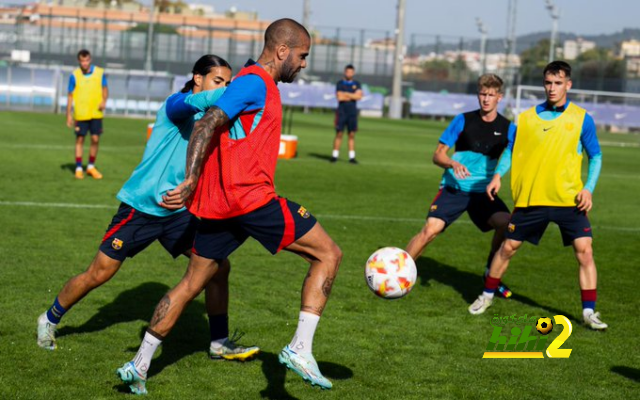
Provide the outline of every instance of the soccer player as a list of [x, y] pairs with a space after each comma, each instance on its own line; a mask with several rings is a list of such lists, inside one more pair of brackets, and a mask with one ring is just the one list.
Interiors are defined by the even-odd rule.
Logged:
[[353, 79], [355, 73], [355, 69], [353, 65], [349, 64], [344, 68], [344, 78], [336, 83], [336, 96], [338, 100], [338, 107], [336, 111], [335, 125], [336, 133], [332, 155], [331, 162], [335, 162], [338, 160], [344, 129], [347, 128], [348, 134], [349, 162], [353, 164], [357, 164], [355, 149], [355, 134], [358, 129], [358, 114], [357, 101], [362, 100], [362, 90], [360, 82]]
[[150, 363], [156, 348], [166, 337], [189, 302], [197, 296], [208, 281], [219, 272], [219, 260], [226, 258], [250, 236], [256, 239], [273, 255], [283, 249], [300, 255], [311, 264], [303, 284], [301, 304], [297, 329], [292, 341], [279, 353], [279, 361], [311, 383], [327, 389], [333, 386], [321, 373], [312, 353], [313, 336], [331, 291], [342, 255], [341, 251], [307, 209], [275, 194], [274, 177], [279, 147], [282, 119], [282, 108], [277, 82], [292, 82], [299, 71], [305, 67], [310, 48], [310, 35], [302, 25], [292, 19], [279, 19], [266, 28], [264, 48], [257, 62], [250, 60], [238, 74], [225, 93], [195, 126], [188, 148], [186, 177], [184, 182], [166, 196], [165, 207], [173, 207], [171, 196], [180, 193], [179, 204], [190, 197], [189, 210], [201, 219], [195, 239], [188, 270], [181, 282], [165, 295], [156, 308], [142, 344], [133, 361], [125, 363], [117, 372], [123, 382], [129, 385], [133, 393], [146, 393], [146, 372], [138, 367]]
[[[162, 201], [160, 194], [174, 187], [184, 180], [188, 141], [195, 121], [220, 97], [231, 78], [231, 67], [225, 60], [214, 55], [204, 55], [193, 66], [193, 77], [181, 91], [170, 96], [158, 111], [153, 132], [148, 142], [141, 162], [116, 196], [122, 202], [103, 238], [96, 256], [86, 271], [70, 279], [62, 289], [49, 309], [38, 318], [37, 345], [51, 351], [56, 348], [55, 328], [67, 311], [91, 291], [111, 279], [117, 272], [127, 257], [133, 257], [156, 240], [175, 258], [182, 254], [189, 255], [198, 220], [182, 206], [169, 211], [158, 204]], [[256, 347], [247, 348], [236, 346], [228, 337], [228, 278], [230, 266], [226, 259], [222, 264], [220, 273], [207, 285], [205, 300], [210, 323], [211, 341], [209, 353], [212, 358], [238, 359], [243, 360], [259, 351]]]
[[[488, 195], [494, 199], [501, 186], [501, 179], [511, 166], [511, 186], [515, 207], [507, 231], [505, 240], [493, 259], [483, 292], [469, 308], [470, 314], [482, 314], [492, 303], [493, 295], [508, 267], [510, 261], [525, 240], [537, 246], [549, 222], [554, 222], [559, 226], [564, 246], [572, 245], [578, 262], [584, 322], [590, 329], [601, 330], [607, 329], [607, 324], [601, 321], [599, 312], [595, 312], [597, 279], [597, 273], [592, 251], [592, 229], [586, 213], [592, 209], [592, 195], [600, 173], [602, 158], [593, 118], [582, 108], [568, 100], [567, 93], [572, 86], [570, 65], [562, 61], [554, 61], [546, 66], [543, 72], [543, 80], [546, 96], [545, 102], [522, 113], [519, 118], [517, 134], [509, 140], [508, 148], [501, 159], [495, 175], [486, 189]], [[588, 177], [585, 185], [581, 179], [583, 151], [587, 153], [589, 160]]]
[[76, 137], [75, 150], [75, 158], [76, 164], [75, 177], [82, 180], [84, 176], [82, 163], [84, 140], [88, 131], [91, 135], [91, 142], [89, 154], [89, 160], [86, 173], [96, 179], [102, 179], [102, 174], [94, 167], [98, 151], [100, 136], [103, 131], [102, 119], [108, 96], [108, 90], [107, 79], [102, 68], [92, 65], [91, 53], [84, 48], [78, 52], [77, 57], [79, 66], [69, 77], [67, 108], [66, 107], [67, 126], [74, 129]]
[[[496, 196], [491, 201], [484, 191], [496, 168], [500, 156], [507, 145], [509, 137], [515, 134], [515, 125], [498, 113], [497, 107], [503, 96], [503, 80], [495, 74], [484, 74], [478, 80], [478, 100], [480, 109], [457, 115], [441, 136], [433, 157], [433, 162], [444, 169], [441, 187], [430, 207], [426, 223], [420, 232], [410, 240], [406, 250], [415, 260], [420, 256], [426, 247], [431, 242], [466, 211], [473, 222], [482, 232], [495, 231], [486, 265], [485, 278], [488, 273], [491, 260], [503, 241], [509, 218], [509, 210], [502, 200]], [[506, 298], [513, 295], [506, 285], [500, 284], [498, 294]], [[447, 153], [455, 145], [455, 152], [450, 158]]]

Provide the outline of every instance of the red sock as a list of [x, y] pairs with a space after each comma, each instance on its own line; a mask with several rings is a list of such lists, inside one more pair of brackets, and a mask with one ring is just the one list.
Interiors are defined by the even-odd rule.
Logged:
[[82, 168], [82, 157], [76, 157], [76, 167], [78, 168]]
[[583, 309], [588, 308], [594, 310], [595, 310], [595, 306], [597, 298], [597, 289], [590, 289], [588, 290], [581, 290], [581, 296], [583, 307]]
[[96, 157], [94, 156], [90, 156], [89, 159], [89, 164], [94, 165], [95, 163], [95, 161]]
[[490, 276], [487, 276], [485, 282], [485, 287], [484, 292], [489, 293], [494, 293], [500, 284], [501, 280], [500, 278], [494, 278]]

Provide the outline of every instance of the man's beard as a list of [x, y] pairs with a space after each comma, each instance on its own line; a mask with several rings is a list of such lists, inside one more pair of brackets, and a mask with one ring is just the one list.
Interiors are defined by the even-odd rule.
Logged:
[[298, 73], [298, 69], [292, 68], [291, 55], [290, 53], [288, 57], [284, 63], [280, 75], [280, 81], [286, 83], [292, 83]]

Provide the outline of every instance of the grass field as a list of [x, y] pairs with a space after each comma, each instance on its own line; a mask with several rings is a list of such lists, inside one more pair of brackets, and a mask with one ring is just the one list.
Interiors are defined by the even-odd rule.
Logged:
[[[369, 291], [363, 278], [363, 263], [376, 248], [390, 245], [403, 247], [422, 225], [429, 204], [437, 191], [441, 171], [430, 162], [443, 122], [362, 119], [357, 143], [360, 166], [349, 165], [345, 158], [336, 164], [329, 164], [333, 114], [294, 114], [293, 133], [299, 136], [299, 158], [279, 162], [276, 178], [277, 192], [309, 208], [343, 250], [345, 256], [330, 300], [315, 337], [314, 352], [322, 370], [335, 384], [327, 393], [303, 384], [301, 379], [278, 364], [277, 354], [295, 332], [299, 303], [299, 291], [308, 266], [292, 253], [272, 256], [252, 239], [232, 255], [230, 325], [247, 333], [241, 342], [261, 345], [263, 352], [257, 360], [248, 363], [212, 362], [206, 356], [208, 328], [202, 297], [195, 299], [155, 357], [147, 386], [152, 399], [318, 399], [563, 398], [624, 399], [640, 397], [639, 310], [638, 257], [640, 253], [640, 215], [637, 211], [640, 192], [640, 136], [602, 134], [604, 164], [590, 217], [595, 230], [594, 250], [599, 272], [599, 310], [610, 327], [607, 332], [592, 332], [580, 325], [581, 308], [577, 265], [570, 250], [562, 247], [558, 228], [551, 226], [539, 246], [526, 245], [516, 256], [505, 279], [515, 293], [513, 300], [500, 300], [483, 316], [470, 316], [466, 308], [482, 290], [481, 276], [491, 236], [480, 234], [465, 215], [417, 259], [419, 279], [411, 295], [396, 301], [380, 300]], [[58, 351], [48, 352], [36, 347], [36, 317], [49, 307], [64, 282], [87, 267], [118, 205], [115, 195], [142, 156], [147, 120], [107, 119], [97, 165], [105, 177], [102, 181], [73, 179], [73, 136], [59, 115], [1, 112], [0, 117], [0, 222], [3, 228], [0, 243], [0, 399], [91, 399], [124, 398], [124, 388], [115, 376], [115, 369], [134, 355], [157, 300], [182, 277], [187, 259], [172, 260], [157, 243], [125, 264], [116, 277], [71, 309], [59, 326]], [[562, 347], [574, 349], [569, 359], [481, 359], [492, 331], [490, 319], [495, 315], [566, 316], [573, 322], [573, 333]], [[508, 184], [501, 194], [511, 207]], [[562, 330], [553, 329], [551, 340]]]

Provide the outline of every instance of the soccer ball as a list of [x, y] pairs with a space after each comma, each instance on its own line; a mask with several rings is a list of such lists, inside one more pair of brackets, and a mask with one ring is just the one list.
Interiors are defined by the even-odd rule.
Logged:
[[553, 324], [550, 317], [542, 317], [537, 320], [536, 327], [537, 331], [543, 335], [547, 335], [548, 334], [552, 331], [553, 327]]
[[403, 250], [395, 247], [386, 247], [378, 250], [372, 254], [366, 262], [365, 271], [365, 278], [369, 288], [378, 296], [387, 299], [395, 299], [403, 297], [410, 292], [416, 282], [417, 274], [415, 263], [409, 254]]

